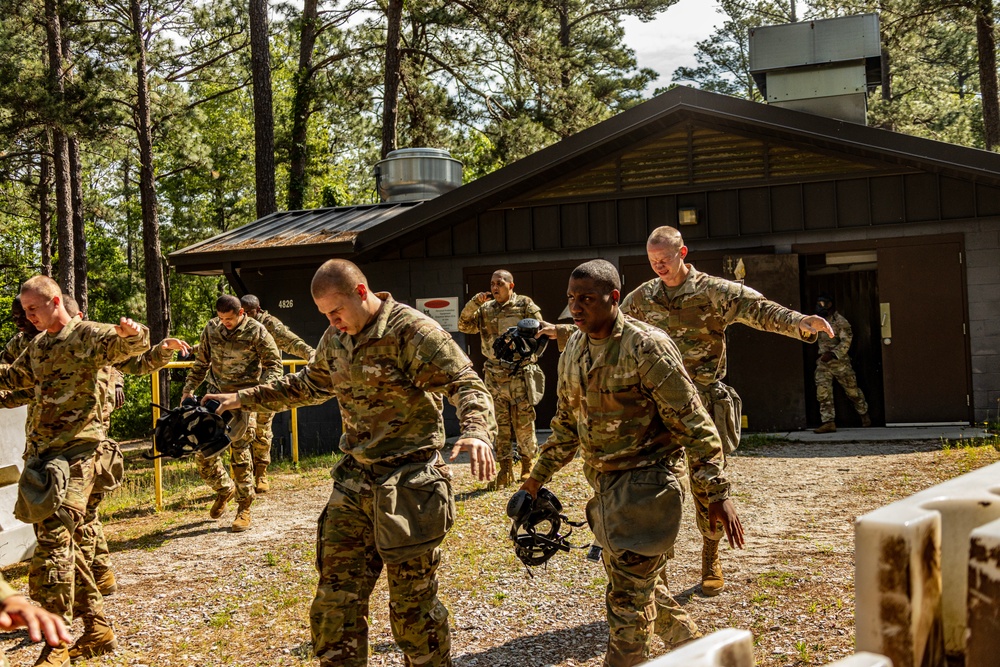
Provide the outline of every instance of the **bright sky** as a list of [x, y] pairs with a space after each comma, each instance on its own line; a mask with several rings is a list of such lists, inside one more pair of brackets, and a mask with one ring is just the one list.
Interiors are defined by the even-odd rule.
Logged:
[[625, 18], [624, 23], [626, 33], [625, 41], [635, 51], [639, 67], [648, 67], [658, 72], [661, 77], [648, 88], [650, 93], [658, 87], [664, 87], [669, 84], [674, 70], [678, 67], [695, 65], [695, 43], [704, 39], [714, 32], [714, 26], [722, 22], [722, 16], [718, 13], [716, 0], [681, 0], [651, 22], [645, 23], [633, 18]]

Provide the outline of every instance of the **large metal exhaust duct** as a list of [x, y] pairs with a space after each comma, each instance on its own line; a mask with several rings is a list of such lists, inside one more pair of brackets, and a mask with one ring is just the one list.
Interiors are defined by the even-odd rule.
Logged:
[[462, 183], [463, 166], [461, 162], [451, 157], [447, 150], [433, 148], [406, 148], [390, 152], [386, 157], [375, 164], [374, 173], [379, 194], [383, 202], [405, 202], [420, 201], [433, 198], [459, 187]]

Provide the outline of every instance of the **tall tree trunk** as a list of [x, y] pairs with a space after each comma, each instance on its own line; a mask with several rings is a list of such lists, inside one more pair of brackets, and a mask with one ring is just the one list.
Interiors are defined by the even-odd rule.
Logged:
[[383, 158], [397, 147], [398, 92], [401, 75], [401, 55], [399, 47], [401, 32], [401, 24], [403, 5], [403, 0], [389, 0], [387, 8], [387, 26], [385, 56], [382, 138], [381, 154]]
[[996, 56], [996, 40], [994, 30], [993, 0], [978, 0], [976, 14], [976, 26], [980, 84], [982, 99], [985, 142], [986, 150], [992, 150], [1000, 144], [1000, 97], [998, 97], [998, 86]]
[[136, 130], [140, 156], [140, 195], [146, 287], [147, 324], [150, 330], [151, 340], [158, 341], [167, 336], [170, 323], [159, 232], [158, 214], [153, 161], [151, 120], [146, 49], [143, 21], [139, 0], [130, 0], [130, 10], [136, 59], [137, 99]]
[[295, 80], [295, 88], [292, 106], [291, 144], [289, 150], [290, 171], [287, 210], [301, 210], [304, 205], [304, 198], [308, 183], [307, 177], [308, 159], [308, 124], [312, 108], [314, 91], [313, 82], [312, 61], [318, 25], [318, 0], [304, 0], [300, 32], [300, 46], [298, 67]]
[[250, 0], [249, 9], [249, 18], [251, 38], [251, 65], [253, 85], [254, 124], [255, 140], [256, 214], [259, 219], [276, 211], [274, 143], [274, 128], [267, 15], [268, 7], [268, 0]]
[[52, 153], [52, 140], [50, 130], [46, 129], [42, 136], [42, 144], [40, 154], [40, 160], [39, 179], [37, 193], [39, 204], [41, 267], [41, 274], [51, 277], [52, 273], [51, 238], [51, 217], [50, 198], [52, 174], [52, 166], [50, 157]]
[[[61, 127], [53, 126], [53, 160], [56, 191], [56, 213], [59, 260], [58, 281], [63, 291], [72, 292], [75, 286], [71, 212], [72, 208], [70, 185], [69, 153], [67, 136]], [[48, 54], [48, 77], [53, 95], [61, 99], [64, 89], [64, 68], [60, 19], [56, 0], [45, 0], [46, 35]]]
[[80, 146], [79, 137], [71, 136], [68, 142], [69, 154], [72, 212], [72, 222], [74, 253], [74, 295], [79, 305], [81, 312], [88, 313], [88, 292], [87, 281], [88, 265], [87, 260], [86, 237], [84, 226], [82, 191], [82, 166], [80, 156]]

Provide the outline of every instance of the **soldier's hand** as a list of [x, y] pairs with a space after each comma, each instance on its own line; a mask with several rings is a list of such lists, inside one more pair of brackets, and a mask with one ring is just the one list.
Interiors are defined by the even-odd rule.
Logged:
[[185, 341], [175, 338], [165, 338], [160, 345], [164, 348], [179, 351], [184, 355], [188, 354], [191, 349], [191, 345]]
[[475, 295], [474, 299], [477, 303], [481, 305], [492, 299], [492, 295], [487, 292], [480, 292]]
[[827, 363], [835, 359], [835, 355], [831, 352], [824, 352], [820, 357], [820, 361]]
[[458, 456], [461, 451], [467, 451], [470, 456], [471, 473], [474, 478], [478, 477], [480, 481], [492, 479], [496, 471], [496, 464], [491, 446], [482, 440], [472, 437], [459, 439], [454, 446], [449, 461], [453, 462]]
[[226, 393], [224, 394], [207, 394], [201, 399], [202, 406], [207, 401], [212, 399], [217, 400], [220, 404], [215, 413], [220, 414], [228, 410], [236, 410], [242, 407], [241, 399], [237, 393]]
[[115, 409], [120, 409], [124, 405], [125, 401], [125, 394], [123, 386], [115, 386]]
[[710, 503], [708, 511], [709, 526], [714, 526], [718, 523], [722, 524], [724, 530], [731, 548], [738, 548], [743, 549], [745, 545], [743, 529], [733, 503], [730, 499]]
[[834, 338], [834, 330], [827, 320], [816, 315], [808, 315], [799, 324], [799, 328], [803, 333], [812, 334], [826, 333], [828, 337]]
[[519, 490], [524, 490], [528, 492], [533, 498], [537, 498], [538, 492], [542, 486], [542, 484], [536, 480], [530, 477], [523, 482]]
[[542, 321], [541, 324], [542, 325], [539, 331], [535, 336], [536, 339], [544, 336], [553, 339], [557, 339], [557, 329], [555, 324]]
[[10, 629], [18, 627], [27, 627], [30, 640], [38, 642], [44, 638], [50, 645], [57, 646], [61, 642], [70, 643], [72, 639], [62, 618], [39, 607], [33, 606], [23, 595], [13, 595], [4, 600], [0, 605], [0, 629]]
[[130, 318], [122, 317], [119, 324], [114, 327], [119, 337], [125, 338], [137, 335], [141, 330], [141, 326]]

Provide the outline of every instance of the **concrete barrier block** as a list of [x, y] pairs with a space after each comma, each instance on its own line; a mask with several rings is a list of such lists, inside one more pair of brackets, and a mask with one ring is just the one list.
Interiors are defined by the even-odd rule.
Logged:
[[968, 587], [966, 659], [965, 664], [970, 666], [995, 664], [1000, 661], [1000, 521], [995, 521], [973, 530], [970, 541], [970, 557], [968, 565]]
[[21, 561], [31, 556], [36, 544], [33, 527], [18, 520], [12, 515], [17, 496], [17, 482], [23, 467], [23, 456], [25, 444], [25, 422], [27, 414], [27, 407], [11, 409], [0, 409], [0, 567]]
[[977, 528], [1000, 518], [1000, 464], [994, 464], [931, 488], [860, 517], [855, 526], [856, 649], [888, 656], [896, 667], [935, 667], [944, 665], [948, 654], [962, 656], [965, 652], [967, 599], [971, 533]]
[[644, 667], [753, 667], [754, 662], [752, 634], [748, 631], [730, 628], [718, 631], [672, 651], [653, 660], [643, 663]]

